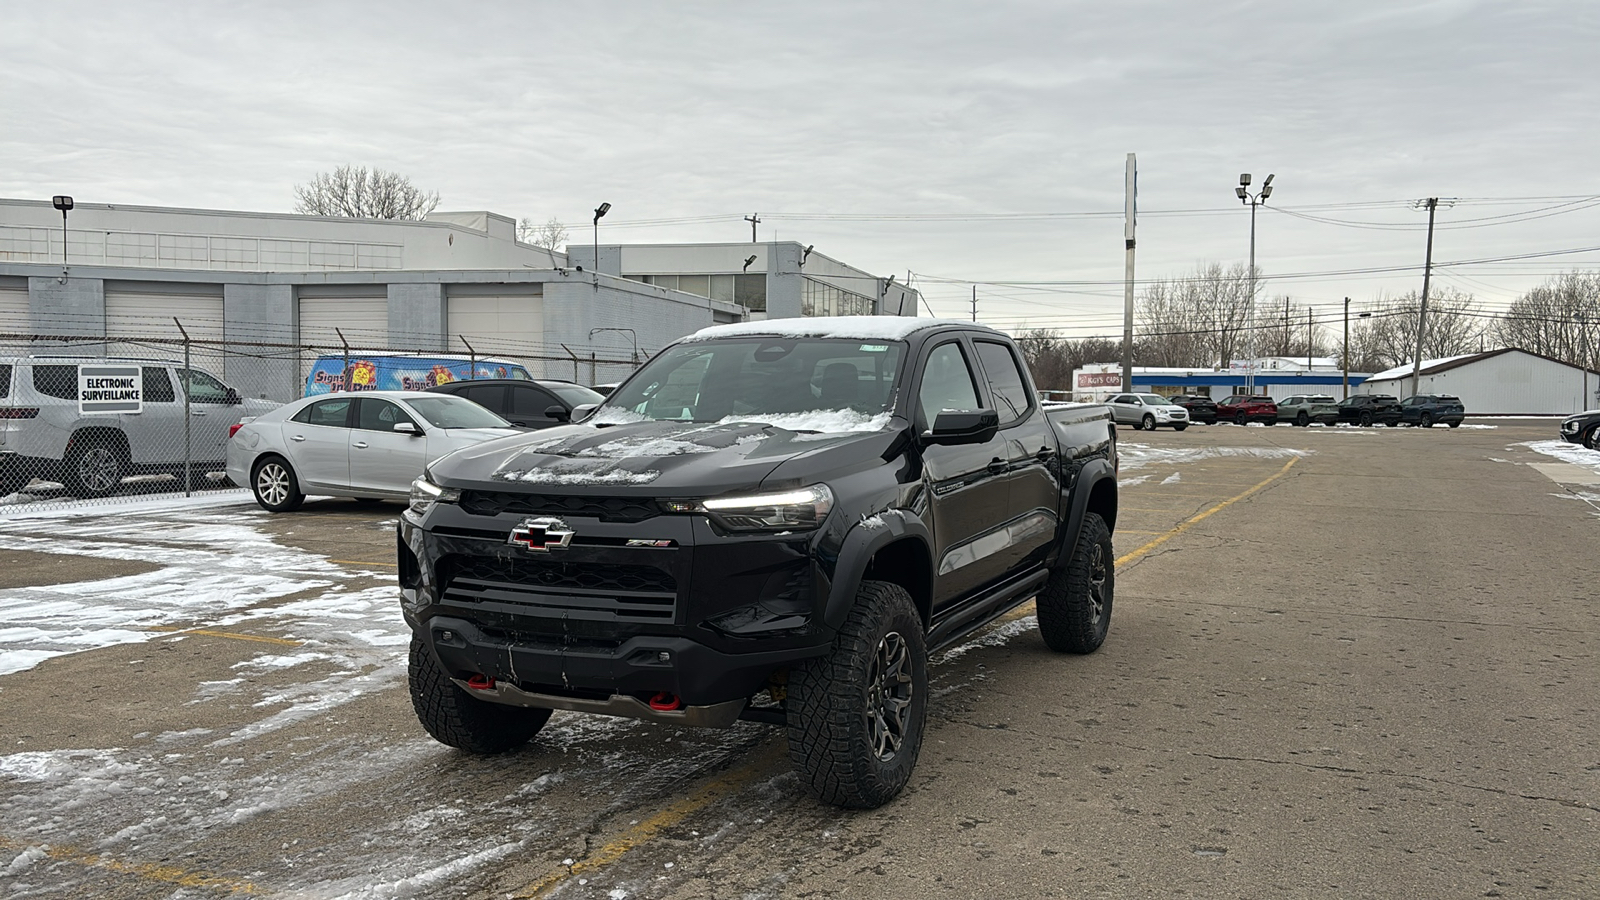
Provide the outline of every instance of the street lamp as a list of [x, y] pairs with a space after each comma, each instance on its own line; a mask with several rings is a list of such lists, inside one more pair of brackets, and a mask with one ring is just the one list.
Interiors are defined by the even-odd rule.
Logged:
[[63, 258], [64, 276], [67, 263], [67, 214], [74, 206], [73, 197], [65, 195], [55, 195], [52, 199], [53, 206], [63, 214]]
[[1248, 191], [1252, 179], [1250, 173], [1241, 173], [1239, 185], [1235, 191], [1237, 197], [1251, 208], [1250, 254], [1249, 265], [1248, 356], [1247, 362], [1246, 393], [1254, 395], [1255, 343], [1255, 328], [1254, 323], [1256, 291], [1256, 276], [1255, 259], [1256, 209], [1270, 197], [1273, 174], [1269, 174], [1263, 182], [1259, 191], [1253, 194]]
[[598, 221], [608, 213], [611, 207], [610, 202], [602, 202], [594, 211], [593, 223], [594, 229], [594, 263], [593, 267], [594, 271], [598, 272]]
[[757, 255], [753, 254], [744, 259], [742, 271], [747, 272], [749, 268], [757, 259]]

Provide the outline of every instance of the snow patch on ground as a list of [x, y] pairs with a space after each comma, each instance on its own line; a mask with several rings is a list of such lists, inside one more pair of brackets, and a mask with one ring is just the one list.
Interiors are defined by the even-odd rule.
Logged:
[[1179, 464], [1196, 462], [1210, 458], [1233, 457], [1254, 457], [1268, 459], [1282, 459], [1292, 457], [1303, 457], [1311, 455], [1314, 451], [1290, 448], [1272, 447], [1222, 447], [1178, 448], [1154, 447], [1138, 444], [1123, 444], [1119, 449], [1122, 470], [1134, 469], [1157, 464]]
[[934, 662], [937, 666], [956, 660], [973, 650], [988, 647], [1003, 646], [1018, 636], [1037, 629], [1038, 625], [1037, 615], [1029, 615], [1004, 624], [990, 630], [973, 639], [949, 649]]
[[1600, 472], [1600, 451], [1589, 450], [1579, 445], [1560, 440], [1545, 440], [1541, 441], [1523, 442], [1512, 446], [1529, 448], [1535, 452], [1566, 462], [1594, 469]]
[[1119, 478], [1118, 483], [1118, 487], [1126, 487], [1141, 484], [1147, 481], [1152, 476], [1148, 474], [1125, 478]]
[[1159, 483], [1163, 485], [1179, 483], [1181, 479], [1181, 473], [1174, 473]]

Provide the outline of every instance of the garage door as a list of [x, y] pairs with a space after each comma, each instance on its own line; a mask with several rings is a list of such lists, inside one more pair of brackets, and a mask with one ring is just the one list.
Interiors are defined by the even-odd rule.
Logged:
[[302, 384], [319, 354], [336, 355], [342, 353], [341, 332], [350, 346], [372, 349], [389, 347], [388, 304], [385, 288], [364, 288], [305, 286], [298, 289], [299, 327], [299, 343], [312, 346], [314, 350], [302, 351], [300, 370]]
[[176, 322], [181, 322], [191, 341], [191, 365], [227, 381], [226, 357], [221, 343], [224, 338], [223, 296], [220, 285], [193, 285], [107, 281], [105, 287], [106, 327], [108, 355], [179, 360], [183, 358], [182, 334]]
[[[27, 283], [26, 278], [0, 278], [0, 333], [16, 333], [23, 334], [32, 332]], [[14, 355], [23, 351], [27, 342], [14, 339], [0, 338], [0, 355]]]
[[492, 285], [451, 285], [447, 297], [447, 329], [449, 337], [448, 352], [465, 354], [468, 348], [462, 337], [478, 355], [500, 357], [522, 364], [537, 377], [546, 372], [546, 362], [540, 358], [551, 354], [544, 344], [543, 303], [539, 284], [519, 285], [496, 284]]

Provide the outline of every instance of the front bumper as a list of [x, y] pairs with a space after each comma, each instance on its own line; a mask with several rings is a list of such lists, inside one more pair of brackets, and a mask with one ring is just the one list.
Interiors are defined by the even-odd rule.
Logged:
[[[635, 521], [606, 521], [599, 516], [561, 515], [574, 534], [568, 547], [538, 552], [506, 543], [511, 530], [527, 516], [510, 511], [478, 516], [455, 504], [438, 504], [422, 522], [407, 511], [397, 528], [402, 610], [417, 637], [431, 649], [448, 675], [462, 683], [494, 679], [497, 691], [474, 690], [474, 696], [497, 702], [634, 715], [657, 693], [673, 694], [691, 708], [739, 704], [765, 686], [774, 672], [828, 652], [833, 634], [820, 623], [831, 578], [807, 536], [727, 537], [714, 532], [704, 517], [662, 514]], [[713, 725], [725, 711], [698, 710], [689, 717]]]

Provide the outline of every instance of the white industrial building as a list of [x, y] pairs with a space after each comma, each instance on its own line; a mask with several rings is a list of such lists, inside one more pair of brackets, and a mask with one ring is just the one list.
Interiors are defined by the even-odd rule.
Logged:
[[[630, 362], [704, 326], [753, 318], [843, 312], [915, 315], [917, 294], [789, 243], [600, 247], [598, 272], [593, 247], [554, 252], [517, 241], [513, 219], [488, 212], [433, 213], [424, 221], [375, 220], [81, 203], [69, 211], [64, 244], [62, 214], [48, 201], [0, 199], [0, 353], [35, 352], [52, 342], [25, 341], [25, 335], [70, 338], [71, 353], [170, 354], [182, 328], [192, 340], [197, 364], [213, 370], [247, 395], [286, 399], [299, 396], [305, 373], [318, 352], [338, 352], [343, 346], [499, 356], [521, 362], [536, 374], [591, 382], [614, 380], [633, 368]], [[823, 289], [853, 286], [851, 304], [811, 302]]]
[[1374, 374], [1362, 383], [1359, 393], [1389, 394], [1402, 398], [1415, 394], [1447, 394], [1459, 397], [1469, 415], [1564, 414], [1600, 407], [1600, 373], [1514, 347], [1423, 362], [1414, 382], [1411, 364]]

